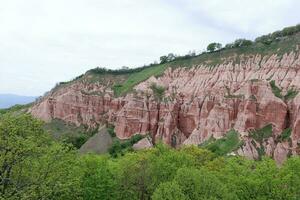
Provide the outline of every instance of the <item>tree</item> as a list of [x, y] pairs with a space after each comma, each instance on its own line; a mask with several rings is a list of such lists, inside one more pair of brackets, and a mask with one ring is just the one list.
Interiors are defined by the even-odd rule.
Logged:
[[176, 182], [167, 182], [160, 184], [153, 194], [152, 196], [152, 200], [185, 200], [187, 199], [181, 190], [179, 186]]
[[197, 163], [197, 166], [202, 167], [202, 166], [210, 161], [211, 161], [216, 158], [216, 155], [210, 151], [209, 151], [205, 149], [197, 148], [199, 147], [192, 145], [188, 145], [190, 146], [183, 146], [180, 150], [180, 152], [186, 155], [190, 155], [191, 156], [195, 159], [195, 163]]
[[82, 158], [82, 162], [83, 166], [82, 167], [84, 174], [82, 179], [83, 199], [88, 200], [97, 200], [99, 199], [104, 200], [115, 199], [116, 195], [116, 192], [115, 188], [117, 183], [110, 169], [108, 162], [108, 158], [95, 155], [87, 155]]
[[252, 45], [254, 43], [250, 40], [244, 39], [239, 39], [235, 40], [235, 42], [233, 43], [233, 47], [244, 47]]
[[176, 59], [176, 56], [172, 53], [170, 53], [166, 56], [161, 56], [160, 59], [160, 63], [163, 64], [169, 62], [170, 62]]
[[276, 193], [282, 197], [282, 199], [300, 199], [300, 158], [298, 157], [293, 157], [291, 158], [290, 158], [285, 162], [280, 170], [278, 179], [279, 183], [279, 187], [276, 188], [278, 193]]
[[210, 43], [207, 47], [207, 51], [211, 52], [221, 49], [222, 45], [223, 44], [217, 43], [213, 42], [215, 43]]
[[166, 56], [161, 56], [160, 59], [160, 64], [164, 64], [164, 63], [168, 62], [168, 57]]
[[78, 160], [75, 159], [75, 152], [69, 146], [55, 142], [44, 132], [41, 121], [34, 119], [29, 115], [15, 115], [1, 115], [0, 124], [0, 196], [6, 199], [72, 199], [80, 197], [80, 168], [78, 168]]
[[176, 56], [172, 53], [169, 53], [167, 57], [167, 61], [169, 62], [175, 60]]
[[210, 172], [206, 170], [202, 169], [200, 170], [192, 168], [183, 168], [178, 170], [175, 179], [184, 195], [188, 197], [188, 199], [218, 199], [222, 200], [226, 199], [231, 200], [236, 198], [235, 194], [231, 193], [221, 181], [214, 175]]

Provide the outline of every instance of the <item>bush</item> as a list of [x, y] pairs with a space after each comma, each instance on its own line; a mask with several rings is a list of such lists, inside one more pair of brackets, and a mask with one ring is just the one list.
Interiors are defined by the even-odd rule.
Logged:
[[153, 94], [156, 100], [160, 102], [160, 100], [161, 102], [164, 96], [165, 90], [166, 89], [162, 86], [156, 85], [154, 82], [150, 87], [153, 92]]
[[238, 39], [234, 41], [233, 45], [234, 49], [236, 47], [244, 47], [252, 45], [254, 43], [250, 40], [244, 39]]
[[109, 125], [107, 128], [108, 133], [109, 133], [112, 138], [116, 137], [116, 134], [114, 130], [115, 127], [113, 125]]
[[116, 138], [112, 145], [109, 149], [109, 154], [113, 157], [118, 157], [120, 154], [121, 156], [124, 155], [126, 152], [131, 151], [132, 151], [132, 146], [139, 141], [145, 137], [139, 134], [135, 134], [137, 135], [133, 135], [130, 139], [121, 141], [120, 140]]
[[250, 135], [253, 139], [260, 143], [262, 143], [264, 139], [266, 139], [272, 136], [273, 128], [272, 129], [272, 124], [269, 124], [267, 125], [262, 128], [251, 132]]
[[289, 89], [284, 97], [285, 100], [290, 100], [294, 98], [298, 95], [298, 91], [296, 89], [292, 88], [290, 89]]
[[281, 142], [286, 141], [290, 138], [292, 130], [291, 128], [288, 128], [284, 130], [283, 131], [278, 137], [278, 140]]
[[242, 144], [242, 143], [239, 138], [239, 133], [234, 130], [230, 130], [223, 138], [216, 140], [213, 138], [209, 139], [209, 140], [199, 145], [200, 147], [205, 148], [209, 150], [218, 155], [225, 155], [239, 148]]
[[270, 84], [273, 94], [277, 97], [282, 99], [283, 97], [281, 93], [283, 91], [276, 85], [274, 80], [272, 80], [271, 82], [270, 80]]
[[212, 52], [218, 50], [222, 48], [222, 45], [219, 43], [210, 43], [207, 47], [207, 51]]
[[257, 38], [255, 40], [256, 43], [262, 43], [266, 45], [268, 45], [272, 43], [274, 41], [270, 34], [269, 35], [265, 35]]
[[88, 140], [89, 136], [83, 133], [84, 134], [74, 135], [68, 135], [64, 136], [66, 137], [64, 140], [65, 143], [69, 143], [73, 145], [74, 147], [78, 149]]

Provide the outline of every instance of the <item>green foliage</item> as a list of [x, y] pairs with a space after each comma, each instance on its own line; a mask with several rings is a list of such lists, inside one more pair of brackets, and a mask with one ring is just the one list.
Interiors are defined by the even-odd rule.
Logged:
[[162, 64], [173, 61], [174, 59], [175, 61], [176, 56], [172, 53], [170, 53], [166, 56], [161, 56], [160, 59], [160, 64]]
[[185, 200], [187, 199], [181, 190], [177, 182], [171, 181], [173, 182], [167, 182], [160, 184], [153, 194], [152, 196], [152, 200]]
[[223, 184], [227, 185], [229, 190], [237, 195], [237, 199], [285, 199], [280, 191], [283, 190], [282, 185], [279, 183], [281, 182], [279, 174], [280, 169], [276, 165], [275, 160], [267, 159], [262, 159], [261, 161], [257, 161], [249, 160], [245, 158], [235, 157], [229, 157], [228, 159], [224, 160], [221, 168], [219, 168], [216, 174], [219, 177]]
[[260, 143], [262, 143], [264, 139], [266, 139], [272, 136], [272, 124], [269, 124], [260, 129], [252, 131], [251, 133], [250, 131], [250, 136], [255, 140]]
[[206, 142], [202, 144], [200, 144], [200, 147], [205, 148], [217, 154], [218, 155], [225, 155], [239, 148], [242, 144], [239, 138], [239, 133], [234, 130], [230, 130], [226, 135], [226, 136], [220, 139], [214, 140], [215, 139], [211, 139]]
[[153, 94], [155, 98], [158, 102], [161, 102], [164, 96], [165, 90], [166, 89], [162, 86], [156, 85], [158, 84], [153, 83], [150, 87], [153, 92]]
[[10, 113], [11, 114], [21, 114], [26, 112], [27, 110], [32, 104], [27, 104], [25, 105], [15, 105], [9, 108], [4, 109], [0, 109], [0, 116], [6, 114]]
[[155, 65], [156, 64], [149, 64], [151, 65], [135, 68], [122, 67], [121, 69], [111, 70], [113, 69], [108, 69], [104, 67], [99, 67], [92, 69], [86, 72], [89, 74], [102, 74], [100, 75], [106, 74], [110, 74], [117, 75], [126, 74], [137, 73], [145, 70], [146, 69], [151, 67]]
[[77, 198], [80, 193], [79, 181], [78, 177], [80, 173], [78, 166], [78, 160], [75, 159], [75, 153], [68, 146], [58, 143], [53, 142], [44, 131], [41, 122], [28, 115], [6, 115], [0, 119], [0, 196], [4, 199], [72, 199]]
[[282, 94], [282, 89], [281, 89], [276, 85], [274, 80], [273, 80], [269, 82], [271, 83], [270, 84], [273, 94], [277, 97], [287, 101], [288, 100], [290, 100], [296, 97], [298, 93], [297, 89], [291, 88], [287, 91], [285, 95]]
[[278, 137], [278, 140], [282, 142], [284, 141], [288, 141], [286, 140], [290, 139], [291, 134], [292, 130], [291, 128], [288, 128], [284, 130], [283, 131]]
[[191, 155], [194, 160], [196, 164], [197, 163], [201, 166], [205, 164], [206, 164], [207, 161], [210, 161], [217, 157], [216, 156], [216, 155], [210, 151], [209, 150], [200, 148], [194, 145], [190, 145], [188, 146], [182, 146], [180, 150], [183, 154]]
[[133, 89], [134, 86], [141, 82], [146, 80], [152, 76], [158, 76], [162, 74], [166, 68], [166, 66], [164, 65], [153, 65], [152, 67], [148, 67], [136, 72], [130, 74], [126, 80], [126, 81], [121, 84], [116, 84], [113, 88], [115, 95], [118, 96], [125, 94]]
[[122, 141], [116, 138], [115, 139], [112, 145], [109, 149], [109, 154], [113, 157], [118, 157], [119, 155], [123, 155], [127, 152], [132, 150], [132, 146], [140, 140], [144, 138], [145, 137], [139, 134], [135, 134], [137, 135], [133, 135], [130, 139]]
[[200, 167], [204, 165], [198, 164], [195, 157], [186, 152], [182, 152], [168, 147], [162, 144], [158, 144], [156, 148], [145, 151], [141, 151], [136, 153], [128, 153], [121, 157], [116, 160], [117, 164], [116, 172], [119, 185], [116, 190], [121, 192], [118, 199], [149, 199], [153, 193], [156, 189], [161, 183], [166, 182], [173, 180], [175, 176], [178, 169], [189, 166], [194, 167]]
[[[122, 156], [115, 158], [105, 155], [100, 156], [90, 154], [81, 156], [68, 145], [54, 141], [44, 130], [42, 122], [35, 119], [28, 115], [7, 115], [0, 117], [0, 200], [11, 200], [26, 199], [30, 200], [47, 199], [57, 200], [66, 199], [79, 200], [83, 199], [92, 200], [96, 199], [111, 200], [147, 200], [174, 199], [187, 200], [198, 199], [202, 200], [233, 199], [266, 199], [291, 200], [300, 199], [300, 158], [297, 156], [290, 158], [279, 168], [272, 159], [263, 157], [259, 162], [236, 156], [218, 156], [210, 151], [193, 146], [184, 146], [178, 149], [173, 149], [159, 142], [154, 148], [135, 152], [127, 152]], [[237, 143], [237, 135], [236, 131], [231, 131], [226, 139], [234, 142], [223, 141], [219, 144], [227, 151]], [[290, 134], [290, 129], [282, 132], [282, 139], [287, 139]], [[138, 136], [128, 143], [134, 143], [138, 140]], [[210, 141], [208, 145], [217, 141]], [[263, 130], [268, 132], [270, 128]], [[268, 133], [262, 137], [268, 137]]]
[[113, 125], [109, 125], [107, 128], [107, 130], [111, 137], [114, 138], [116, 137], [116, 134], [114, 130], [115, 127]]
[[85, 134], [81, 134], [79, 135], [70, 135], [65, 137], [63, 141], [67, 143], [71, 144], [76, 148], [78, 149], [88, 140], [89, 136]]
[[112, 172], [110, 168], [109, 163], [107, 158], [94, 155], [87, 155], [82, 158], [82, 165], [83, 173], [81, 187], [83, 188], [82, 192], [83, 196], [83, 199], [88, 200], [100, 200], [98, 199], [104, 200], [115, 199], [116, 195], [115, 186], [116, 188], [117, 183]]
[[277, 97], [282, 99], [283, 97], [281, 93], [283, 91], [276, 85], [274, 80], [272, 80], [271, 82], [270, 80], [270, 84], [273, 94]]
[[238, 39], [236, 40], [232, 43], [226, 45], [225, 48], [237, 48], [250, 46], [254, 43], [250, 40], [244, 39]]
[[222, 48], [222, 45], [219, 43], [210, 43], [207, 47], [207, 51], [212, 52], [218, 50]]
[[293, 35], [299, 32], [300, 32], [300, 30], [299, 25], [295, 25], [297, 26], [287, 27], [280, 31], [276, 31], [267, 35], [264, 35], [257, 38], [255, 40], [256, 43], [261, 43], [266, 45], [270, 45], [271, 43], [279, 40], [283, 38], [284, 37]]
[[280, 178], [279, 185], [278, 189], [279, 189], [278, 193], [284, 198], [281, 199], [300, 199], [300, 158], [298, 157], [295, 157], [288, 159], [284, 164], [280, 171], [280, 173], [278, 177]]
[[109, 153], [112, 157], [116, 157], [120, 154], [124, 155], [122, 154], [124, 154], [123, 152], [123, 148], [121, 146], [121, 142], [119, 140], [115, 140], [112, 145], [109, 149]]
[[228, 200], [236, 198], [234, 194], [226, 188], [226, 185], [222, 184], [222, 182], [212, 173], [207, 170], [203, 169], [186, 168], [182, 168], [178, 170], [174, 180], [178, 183], [179, 187], [185, 196], [189, 199], [199, 199], [204, 200], [208, 199], [215, 200], [213, 199], [223, 200], [228, 199]]
[[290, 100], [294, 98], [298, 95], [298, 91], [296, 89], [292, 88], [290, 89], [289, 89], [284, 97], [285, 100]]

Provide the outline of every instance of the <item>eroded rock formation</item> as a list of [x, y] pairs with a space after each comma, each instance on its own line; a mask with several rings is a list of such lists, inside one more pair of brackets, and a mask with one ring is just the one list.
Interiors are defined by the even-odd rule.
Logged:
[[[175, 147], [184, 144], [199, 144], [211, 137], [220, 138], [230, 130], [234, 129], [240, 133], [240, 138], [245, 142], [236, 153], [252, 158], [258, 158], [258, 149], [262, 148], [267, 155], [272, 156], [279, 162], [283, 161], [288, 154], [299, 154], [298, 148], [300, 139], [300, 94], [290, 99], [283, 97], [291, 89], [300, 90], [300, 54], [291, 52], [280, 58], [275, 55], [269, 57], [253, 56], [241, 56], [239, 65], [229, 62], [213, 67], [202, 65], [176, 69], [168, 68], [160, 78], [151, 77], [147, 80], [135, 86], [135, 93], [128, 94], [124, 97], [115, 98], [110, 87], [97, 83], [85, 83], [78, 81], [51, 91], [32, 107], [30, 112], [35, 116], [46, 121], [56, 118], [79, 125], [84, 124], [91, 126], [99, 124], [110, 123], [114, 124], [117, 136], [122, 139], [126, 139], [137, 133], [151, 135], [153, 142], [161, 140]], [[264, 140], [259, 142], [250, 137], [250, 132], [262, 128], [267, 125], [272, 125], [272, 135]], [[155, 99], [149, 86], [154, 83], [166, 89], [164, 97], [161, 101]], [[291, 140], [287, 141], [277, 140], [286, 128], [292, 128]], [[281, 90], [282, 97], [275, 95], [270, 83], [273, 79]]]

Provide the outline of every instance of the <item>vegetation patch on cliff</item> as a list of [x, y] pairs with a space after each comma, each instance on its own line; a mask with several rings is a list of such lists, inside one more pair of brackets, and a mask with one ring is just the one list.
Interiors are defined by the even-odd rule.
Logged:
[[266, 139], [272, 136], [272, 130], [273, 132], [272, 124], [269, 124], [265, 126], [260, 129], [255, 130], [250, 132], [250, 136], [255, 140], [260, 143], [261, 143]]
[[146, 68], [141, 71], [134, 73], [129, 76], [125, 82], [114, 85], [113, 88], [115, 95], [118, 96], [122, 95], [132, 90], [134, 86], [141, 82], [146, 80], [152, 76], [157, 76], [162, 75], [165, 69], [166, 69], [166, 65], [162, 65], [164, 64], [160, 65], [157, 65], [153, 66], [150, 68]]
[[285, 93], [287, 94], [282, 94], [282, 89], [277, 86], [274, 80], [272, 80], [271, 82], [270, 80], [270, 85], [273, 93], [276, 97], [281, 98], [281, 99], [286, 101], [291, 100], [297, 96], [298, 92], [295, 88], [291, 88]]
[[283, 97], [282, 93], [281, 95], [282, 89], [279, 88], [276, 84], [274, 80], [273, 80], [269, 82], [271, 83], [270, 84], [273, 94], [277, 97], [282, 99]]
[[277, 140], [280, 142], [282, 142], [290, 140], [291, 132], [292, 134], [292, 129], [291, 128], [287, 128], [284, 130], [283, 131], [278, 137]]
[[217, 139], [211, 138], [205, 142], [199, 145], [200, 147], [205, 148], [217, 154], [218, 155], [225, 155], [232, 152], [236, 150], [243, 144], [242, 141], [240, 141], [238, 132], [234, 130], [230, 130], [230, 131], [226, 133], [226, 134], [223, 138]]

